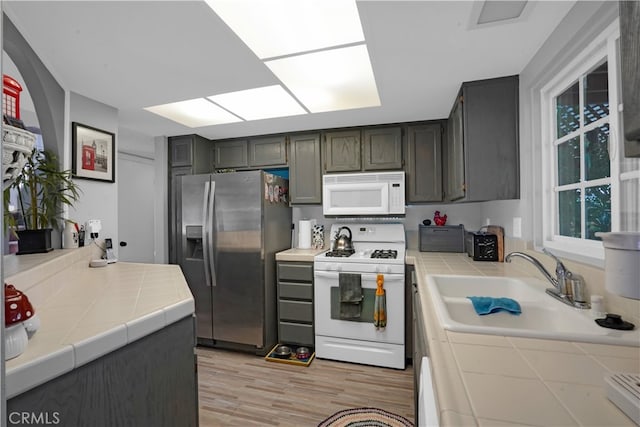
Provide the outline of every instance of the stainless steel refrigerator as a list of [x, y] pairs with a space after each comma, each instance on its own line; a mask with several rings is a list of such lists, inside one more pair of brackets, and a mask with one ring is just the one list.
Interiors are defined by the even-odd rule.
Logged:
[[277, 342], [276, 276], [275, 253], [290, 247], [291, 231], [291, 209], [288, 204], [288, 180], [262, 171], [241, 172], [183, 176], [178, 178], [179, 182], [176, 201], [178, 228], [178, 260], [195, 300], [198, 344], [248, 350], [264, 356]]

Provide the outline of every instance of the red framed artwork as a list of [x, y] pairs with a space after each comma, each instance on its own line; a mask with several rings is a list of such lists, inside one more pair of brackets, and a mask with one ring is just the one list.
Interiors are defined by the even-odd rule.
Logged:
[[115, 134], [75, 122], [72, 122], [72, 169], [73, 177], [111, 182], [115, 182]]

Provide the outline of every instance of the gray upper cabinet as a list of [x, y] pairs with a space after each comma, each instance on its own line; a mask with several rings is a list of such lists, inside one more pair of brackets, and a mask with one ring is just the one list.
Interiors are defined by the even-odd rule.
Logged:
[[379, 128], [368, 128], [363, 131], [363, 151], [362, 166], [363, 170], [390, 170], [402, 168], [402, 132], [400, 127], [383, 127]]
[[177, 136], [168, 138], [170, 167], [192, 167], [192, 173], [199, 173], [211, 171], [212, 166], [211, 149], [212, 145], [210, 140], [194, 134], [190, 135]]
[[406, 194], [408, 203], [432, 202], [441, 201], [443, 196], [442, 183], [442, 137], [443, 129], [440, 123], [408, 126], [407, 131], [407, 145], [405, 166], [406, 180]]
[[446, 173], [445, 198], [450, 201], [458, 200], [465, 196], [465, 186], [463, 140], [464, 140], [463, 129], [462, 104], [462, 97], [460, 96], [456, 101], [447, 124], [446, 159]]
[[284, 136], [273, 136], [275, 137], [254, 138], [249, 140], [249, 166], [253, 167], [270, 166], [268, 167], [282, 166], [286, 166], [287, 162], [286, 137]]
[[320, 133], [310, 133], [312, 134], [291, 135], [289, 146], [289, 184], [290, 200], [291, 204], [318, 204], [322, 202], [322, 193], [321, 182], [322, 178], [321, 161], [321, 154]]
[[623, 113], [624, 117], [625, 157], [640, 157], [640, 75], [638, 71], [640, 67], [640, 1], [619, 1], [620, 25], [620, 48], [621, 66], [622, 98], [624, 105]]
[[238, 168], [246, 168], [249, 166], [248, 159], [248, 141], [244, 140], [231, 140], [229, 141], [217, 141], [214, 143], [215, 149], [215, 165], [217, 169], [224, 169], [229, 168], [233, 169]]
[[327, 172], [348, 172], [361, 170], [361, 133], [360, 129], [352, 130], [330, 132], [324, 133], [324, 170]]
[[[449, 118], [447, 156], [448, 200], [481, 201], [519, 198], [519, 167], [518, 92], [519, 86], [518, 75], [464, 83]], [[461, 198], [460, 191], [464, 192]]]

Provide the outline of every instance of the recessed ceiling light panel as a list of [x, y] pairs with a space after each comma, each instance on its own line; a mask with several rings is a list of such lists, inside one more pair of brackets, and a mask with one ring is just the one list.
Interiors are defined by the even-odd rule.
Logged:
[[146, 110], [191, 128], [221, 124], [239, 122], [243, 120], [226, 111], [218, 106], [203, 98], [189, 100], [143, 108]]
[[260, 59], [270, 58], [365, 41], [355, 0], [270, 0], [266, 1], [246, 0], [205, 0], [208, 4], [225, 23], [229, 26]]
[[359, 45], [350, 47], [317, 52], [267, 61], [264, 62], [272, 71], [307, 109], [313, 113], [349, 109], [380, 106], [380, 101], [375, 80], [366, 45]]
[[255, 120], [287, 116], [306, 114], [306, 112], [294, 98], [279, 85], [264, 87], [222, 94], [208, 97], [212, 101], [246, 120]]

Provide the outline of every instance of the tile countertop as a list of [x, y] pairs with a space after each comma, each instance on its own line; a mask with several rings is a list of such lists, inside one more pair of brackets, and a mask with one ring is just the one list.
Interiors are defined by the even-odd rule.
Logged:
[[441, 424], [445, 426], [477, 425], [481, 426], [522, 425], [568, 426], [572, 425], [613, 426], [631, 426], [636, 424], [606, 398], [605, 374], [619, 372], [640, 374], [640, 348], [621, 346], [476, 334], [456, 333], [444, 330], [437, 321], [424, 277], [428, 274], [460, 274], [498, 276], [534, 276], [514, 263], [474, 262], [463, 253], [433, 253], [408, 250], [406, 263], [415, 265], [419, 296], [422, 306], [432, 371]]
[[310, 262], [314, 262], [314, 256], [326, 250], [326, 248], [320, 249], [306, 249], [293, 248], [276, 253], [276, 261], [287, 261]]
[[[6, 362], [5, 384], [8, 399], [83, 365], [194, 313], [194, 300], [178, 265], [142, 264], [118, 262], [99, 268], [89, 268], [89, 262], [92, 258], [92, 248], [86, 247], [72, 250], [55, 250], [49, 254], [14, 256], [5, 257], [5, 264], [11, 264], [13, 276], [5, 277], [5, 283], [13, 284], [27, 295], [41, 321], [40, 329], [32, 336], [24, 353]], [[37, 263], [30, 262], [30, 257], [39, 258]]]

